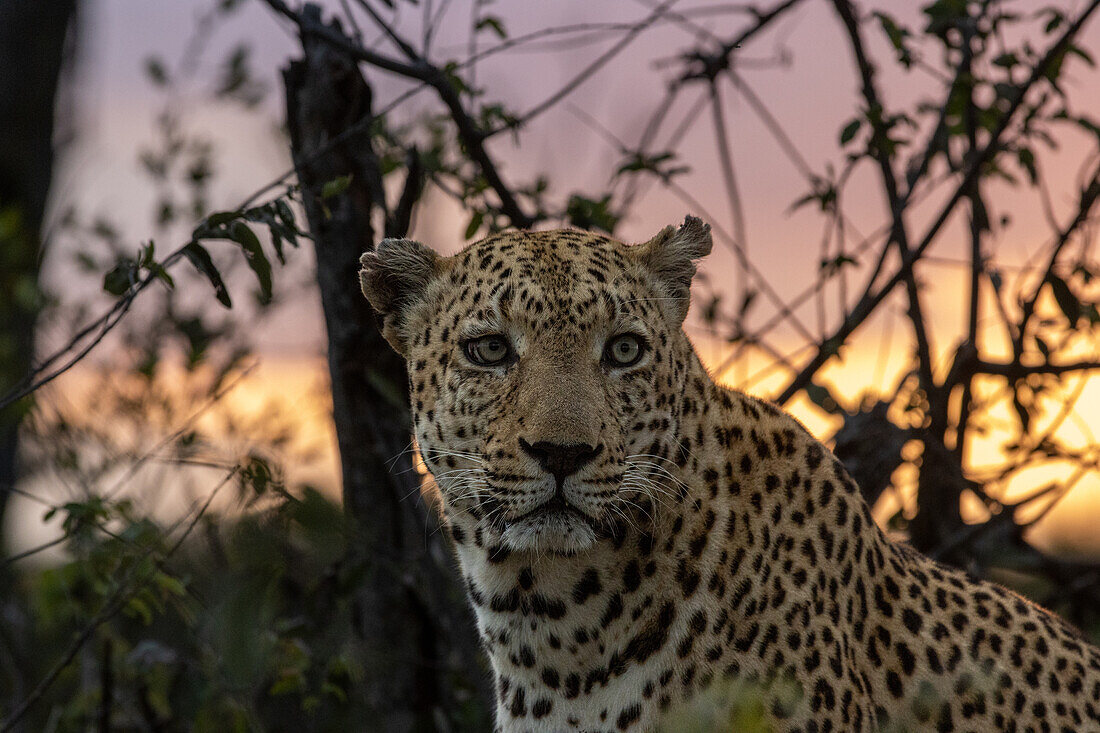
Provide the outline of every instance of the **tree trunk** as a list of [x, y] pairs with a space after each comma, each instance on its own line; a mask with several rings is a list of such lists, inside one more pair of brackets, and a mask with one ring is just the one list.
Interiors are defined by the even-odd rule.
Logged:
[[[308, 34], [302, 35], [304, 58], [294, 61], [283, 71], [291, 146], [316, 251], [317, 272], [329, 341], [328, 353], [335, 424], [340, 451], [345, 506], [355, 529], [354, 551], [366, 572], [357, 600], [357, 619], [365, 650], [365, 686], [376, 729], [388, 731], [486, 730], [488, 689], [472, 618], [454, 572], [451, 552], [438, 528], [436, 516], [419, 497], [419, 475], [414, 471], [409, 447], [411, 432], [407, 398], [408, 382], [403, 362], [381, 337], [369, 305], [359, 290], [359, 255], [375, 241], [371, 213], [385, 209], [381, 175], [370, 137], [371, 90], [351, 58]], [[350, 186], [341, 194], [322, 200], [320, 193], [325, 182], [351, 174]], [[308, 16], [320, 24], [320, 9], [307, 5]]]
[[956, 455], [945, 447], [938, 436], [926, 436], [921, 461], [917, 495], [918, 512], [909, 525], [910, 542], [921, 551], [949, 563], [964, 567], [969, 553], [954, 543], [966, 526], [962, 520], [960, 504], [962, 493], [972, 486], [966, 477]]
[[[55, 99], [66, 54], [66, 41], [75, 10], [75, 0], [0, 0], [0, 395], [19, 382], [32, 369], [36, 318], [41, 304], [38, 279], [42, 249], [41, 232], [52, 175], [54, 156]], [[0, 701], [0, 708], [25, 696], [28, 686], [26, 657], [32, 653], [26, 646], [28, 614], [8, 587], [13, 580], [8, 565], [0, 563], [0, 666], [0, 687], [11, 699]], [[19, 477], [18, 432], [22, 416], [31, 403], [29, 397], [0, 410], [0, 557], [4, 554], [3, 520], [11, 490]], [[22, 723], [14, 731], [28, 730]]]
[[[38, 294], [38, 269], [41, 252], [40, 232], [52, 176], [53, 160], [54, 106], [68, 30], [75, 8], [75, 0], [0, 0], [0, 392], [20, 381], [32, 367], [35, 322], [40, 302]], [[17, 440], [19, 421], [29, 402], [25, 400], [0, 411], [0, 528], [10, 490], [18, 477]]]

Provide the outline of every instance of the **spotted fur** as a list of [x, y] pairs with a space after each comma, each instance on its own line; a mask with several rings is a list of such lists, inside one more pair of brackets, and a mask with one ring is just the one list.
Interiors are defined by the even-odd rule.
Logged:
[[[444, 260], [412, 240], [387, 240], [363, 257], [362, 288], [382, 319], [384, 335], [408, 361], [415, 432], [423, 458], [435, 478], [467, 591], [495, 674], [497, 726], [502, 731], [640, 731], [653, 729], [664, 711], [707, 688], [751, 690], [773, 730], [792, 731], [1100, 731], [1100, 653], [1059, 618], [1003, 588], [940, 565], [883, 536], [843, 465], [794, 419], [767, 403], [714, 384], [682, 331], [695, 260], [711, 250], [709, 227], [692, 217], [636, 247], [581, 231], [509, 232], [487, 238]], [[609, 353], [609, 344], [631, 356], [617, 338], [640, 344], [640, 358], [626, 366]], [[484, 352], [508, 356], [490, 365], [475, 362]]]

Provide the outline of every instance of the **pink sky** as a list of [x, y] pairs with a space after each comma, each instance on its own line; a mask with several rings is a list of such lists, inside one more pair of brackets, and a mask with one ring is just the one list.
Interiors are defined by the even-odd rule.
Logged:
[[[136, 148], [153, 140], [153, 120], [165, 101], [143, 75], [144, 58], [155, 55], [176, 66], [200, 16], [214, 4], [209, 0], [176, 0], [170, 3], [97, 0], [85, 8], [78, 86], [79, 136], [58, 173], [55, 200], [59, 208], [72, 204], [89, 216], [106, 211], [135, 244], [149, 237], [153, 193], [138, 167]], [[208, 133], [216, 143], [217, 178], [211, 201], [216, 208], [232, 206], [290, 166], [285, 144], [276, 130], [283, 116], [279, 69], [297, 49], [297, 38], [259, 1], [251, 0], [215, 31], [193, 81], [183, 87], [188, 127]], [[576, 190], [598, 198], [622, 156], [583, 119], [588, 117], [632, 145], [679, 66], [654, 67], [654, 60], [668, 61], [695, 44], [691, 34], [672, 24], [652, 27], [557, 107], [525, 128], [518, 148], [503, 134], [491, 146], [507, 180], [518, 185], [546, 173], [559, 197]], [[826, 2], [808, 2], [736, 53], [743, 79], [780, 122], [814, 172], [844, 160], [836, 145], [839, 131], [855, 114], [858, 90], [850, 53], [840, 24]], [[723, 88], [726, 118], [746, 217], [747, 245], [753, 264], [782, 298], [790, 298], [817, 277], [822, 220], [809, 207], [791, 215], [787, 209], [809, 187], [744, 99], [727, 83]], [[732, 231], [709, 112], [702, 113], [679, 150], [693, 172], [678, 181], [703, 207], [696, 210], [654, 185], [617, 232], [625, 240], [642, 240], [688, 213], [700, 214], [725, 231]], [[479, 64], [476, 80], [490, 98], [522, 111], [542, 100], [611, 45], [614, 39], [557, 52], [508, 52]], [[900, 299], [857, 337], [849, 359], [830, 368], [830, 377], [853, 392], [869, 384], [869, 370], [886, 378], [908, 358]], [[640, 20], [650, 12], [650, 2], [493, 2], [485, 10], [502, 18], [511, 36], [568, 23]], [[1050, 232], [1032, 190], [999, 184], [987, 188], [995, 217], [1010, 212], [1016, 226], [991, 240], [987, 249], [999, 261], [1017, 265], [1039, 249]], [[317, 355], [324, 346], [318, 299], [307, 289], [282, 306], [259, 334], [260, 353], [293, 360]], [[927, 264], [921, 272], [937, 354], [948, 352], [963, 332], [963, 270], [948, 264]], [[204, 101], [218, 61], [241, 41], [253, 47], [253, 65], [271, 92], [259, 112]], [[899, 72], [877, 24], [869, 23], [864, 38], [880, 69], [879, 85], [889, 108], [905, 107], [921, 96], [940, 97], [940, 83], [922, 71]], [[1067, 125], [1058, 151], [1043, 153], [1056, 213], [1064, 220], [1075, 202], [1076, 172], [1097, 142]], [[437, 193], [418, 212], [415, 235], [445, 253], [460, 249], [468, 215]], [[886, 219], [876, 169], [865, 163], [846, 190], [845, 211], [858, 230], [868, 234]], [[433, 44], [433, 61], [465, 57], [470, 0], [455, 0]], [[1073, 59], [1065, 85], [1077, 109], [1100, 120], [1100, 73]], [[702, 267], [719, 289], [735, 299], [735, 258], [722, 238]], [[915, 26], [921, 4], [906, 0], [861, 2], [863, 10], [884, 10]], [[717, 37], [731, 37], [747, 24], [744, 15], [727, 13], [699, 19]], [[958, 220], [932, 253], [942, 258], [963, 258], [967, 245]], [[65, 250], [58, 247], [46, 262], [47, 279], [60, 290], [69, 290]], [[400, 30], [415, 41], [420, 37], [421, 9], [398, 0]], [[307, 279], [311, 255], [303, 248], [288, 271], [276, 271], [276, 285]], [[664, 140], [706, 88], [685, 91], [664, 126]], [[377, 105], [383, 105], [408, 85], [373, 71]], [[873, 367], [884, 331], [896, 330], [888, 369]], [[1082, 45], [1100, 55], [1100, 19], [1094, 19], [1079, 39]], [[168, 233], [157, 250], [166, 253], [184, 241], [191, 224]], [[776, 333], [776, 345], [788, 350], [803, 342], [789, 327]], [[1100, 391], [1090, 384], [1088, 419], [1094, 426], [1100, 411]], [[691, 331], [708, 361], [719, 353], [697, 328]], [[815, 334], [819, 326], [812, 301], [798, 315]], [[835, 298], [830, 296], [823, 324], [830, 330], [839, 318]], [[404, 114], [424, 109], [433, 99], [422, 93]], [[753, 323], [762, 323], [775, 309], [762, 301]], [[925, 206], [910, 221], [913, 231], [922, 234]], [[1006, 5], [1024, 13], [1040, 4], [1020, 0]], [[365, 35], [383, 52], [394, 53], [370, 29]], [[680, 11], [704, 6], [684, 0], [673, 6]], [[1083, 2], [1054, 3], [1075, 12]], [[490, 34], [481, 35], [483, 47], [495, 42]], [[776, 385], [761, 384], [755, 390], [765, 394]], [[782, 65], [761, 63], [783, 57]]]
[[[180, 58], [198, 17], [212, 2], [130, 3], [99, 0], [85, 13], [80, 84], [81, 138], [59, 176], [59, 198], [88, 211], [112, 211], [135, 241], [149, 237], [150, 190], [137, 168], [135, 144], [152, 139], [152, 120], [164, 101], [143, 77], [143, 59], [158, 54], [171, 66]], [[634, 142], [678, 66], [654, 69], [654, 60], [670, 60], [694, 43], [689, 33], [668, 23], [650, 29], [556, 109], [536, 119], [523, 134], [520, 148], [501, 135], [492, 146], [509, 182], [521, 183], [547, 172], [559, 196], [574, 190], [596, 195], [602, 192], [622, 156], [580, 117], [587, 114], [628, 144]], [[857, 88], [850, 55], [840, 27], [827, 3], [808, 2], [739, 52], [743, 78], [781, 123], [815, 173], [843, 159], [836, 146], [839, 129], [854, 115]], [[215, 205], [230, 205], [287, 168], [285, 144], [272, 131], [282, 118], [281, 86], [277, 73], [298, 43], [261, 2], [247, 2], [214, 35], [186, 98], [200, 103], [218, 60], [239, 41], [252, 45], [256, 70], [272, 91], [260, 114], [247, 114], [232, 105], [198, 105], [190, 126], [208, 131], [217, 142], [218, 166]], [[746, 213], [747, 243], [754, 264], [781, 295], [791, 296], [816, 276], [821, 221], [809, 208], [791, 215], [787, 207], [809, 187], [735, 89], [723, 88], [734, 159]], [[544, 98], [610, 45], [612, 40], [560, 53], [509, 52], [481, 63], [476, 83], [520, 111]], [[566, 23], [639, 20], [651, 11], [642, 2], [561, 2], [548, 3], [492, 4], [486, 10], [502, 17], [511, 36]], [[680, 150], [693, 173], [679, 180], [718, 225], [731, 232], [727, 201], [716, 159], [713, 125], [704, 111]], [[989, 246], [998, 258], [1014, 263], [1036, 249], [1048, 233], [1031, 190], [998, 186], [991, 197], [996, 212], [1012, 212], [1018, 226]], [[865, 33], [870, 52], [880, 61], [879, 85], [889, 106], [901, 106], [924, 94], [938, 95], [939, 83], [923, 72], [898, 73], [882, 34], [872, 22]], [[687, 213], [689, 206], [655, 185], [618, 231], [625, 240], [642, 239]], [[1044, 158], [1052, 173], [1055, 208], [1064, 215], [1072, 204], [1074, 172], [1092, 142], [1067, 126], [1061, 150]], [[867, 233], [883, 222], [884, 204], [873, 167], [866, 164], [847, 191], [845, 209], [860, 231]], [[419, 214], [417, 234], [444, 252], [460, 248], [466, 215], [436, 198]], [[286, 313], [305, 327], [265, 334], [267, 349], [291, 354], [319, 346], [315, 303], [298, 303]], [[435, 61], [465, 57], [470, 3], [454, 1], [432, 47]], [[1068, 90], [1081, 109], [1100, 117], [1100, 75], [1078, 62], [1070, 67]], [[748, 22], [740, 14], [723, 14], [700, 19], [715, 35], [728, 38]], [[864, 8], [888, 10], [901, 21], [916, 22], [918, 3], [897, 0], [862, 4]], [[720, 277], [735, 269], [730, 248], [720, 245], [702, 269]], [[958, 332], [958, 307], [948, 298], [932, 315], [939, 330]], [[410, 37], [419, 39], [420, 9], [400, 1], [399, 27]], [[665, 127], [665, 137], [706, 89], [700, 86], [685, 92]], [[406, 85], [374, 72], [378, 99], [385, 102]], [[934, 250], [941, 257], [961, 256], [965, 244], [959, 236]], [[1086, 48], [1100, 49], [1100, 23], [1092, 23], [1081, 38]], [[958, 272], [929, 266], [928, 278], [954, 285]], [[761, 69], [759, 61], [786, 55], [790, 63]], [[423, 94], [409, 109], [420, 109], [431, 99]], [[673, 8], [683, 11], [701, 5], [679, 2]], [[807, 323], [816, 322], [811, 309], [802, 314]], [[494, 40], [482, 33], [483, 46]]]

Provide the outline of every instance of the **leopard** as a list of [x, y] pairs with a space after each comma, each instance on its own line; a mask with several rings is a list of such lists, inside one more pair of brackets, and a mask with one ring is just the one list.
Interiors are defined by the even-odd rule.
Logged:
[[637, 245], [578, 229], [499, 231], [447, 257], [412, 239], [386, 239], [361, 256], [360, 284], [386, 340], [407, 361], [413, 437], [438, 493], [441, 517], [492, 673], [497, 732], [681, 730], [677, 710], [718, 690], [718, 721], [728, 721], [747, 697], [760, 717], [751, 729], [827, 733], [831, 731], [1100, 731], [1100, 651], [1066, 621], [1008, 589], [936, 562], [883, 532], [844, 465], [794, 418], [769, 402], [720, 385], [706, 370], [683, 328], [698, 263], [713, 248], [709, 224], [692, 216]]

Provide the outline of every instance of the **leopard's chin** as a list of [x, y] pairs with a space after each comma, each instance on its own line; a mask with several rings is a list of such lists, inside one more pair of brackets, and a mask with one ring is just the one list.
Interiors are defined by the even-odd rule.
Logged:
[[596, 544], [598, 535], [590, 520], [574, 510], [541, 510], [530, 513], [508, 523], [502, 535], [502, 542], [513, 552], [549, 553], [569, 556], [584, 552]]

